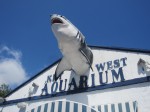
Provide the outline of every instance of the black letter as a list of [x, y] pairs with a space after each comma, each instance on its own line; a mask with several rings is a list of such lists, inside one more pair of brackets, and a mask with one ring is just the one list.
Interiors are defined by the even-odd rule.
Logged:
[[111, 70], [113, 68], [112, 65], [112, 61], [108, 61], [107, 64], [107, 70]]
[[52, 81], [51, 78], [53, 76], [48, 76], [47, 79], [47, 83]]
[[104, 62], [102, 66], [101, 62], [100, 64], [97, 64], [96, 67], [99, 73], [100, 71], [101, 68], [101, 71], [103, 71], [105, 66], [105, 64]]
[[119, 59], [115, 60], [114, 61], [114, 68], [116, 68], [120, 67]]
[[91, 74], [92, 82], [91, 88], [92, 87], [96, 86], [95, 85], [95, 74]]
[[86, 87], [84, 88], [88, 87], [87, 82], [88, 77], [86, 76], [80, 76], [79, 88], [83, 88]]
[[62, 86], [63, 80], [60, 80], [59, 92], [60, 91], [61, 92], [65, 91], [67, 82], [67, 79], [65, 79], [65, 85], [64, 90], [62, 90]]
[[117, 74], [115, 70], [111, 70], [113, 79], [113, 83], [115, 83], [115, 82], [114, 78], [118, 80], [120, 75], [121, 81], [124, 81], [125, 80], [122, 68], [121, 66], [118, 71], [118, 72]]
[[119, 59], [122, 61], [123, 61], [123, 66], [127, 66], [126, 62], [124, 62], [128, 59], [126, 57], [124, 58]]
[[42, 94], [43, 96], [43, 93], [44, 91], [46, 96], [48, 93], [47, 87], [47, 83], [46, 83], [43, 89], [42, 90], [41, 96]]
[[103, 75], [102, 77], [103, 73], [104, 72], [99, 72], [99, 78], [100, 84], [105, 85], [107, 82], [108, 84], [108, 73], [109, 72], [105, 71], [106, 77], [105, 75], [106, 79], [106, 82], [103, 82]]
[[71, 87], [73, 84], [74, 88], [73, 90], [78, 88], [77, 87], [77, 86], [74, 78], [73, 77], [71, 83], [69, 83], [69, 89], [67, 90], [71, 90]]
[[[51, 87], [51, 94], [55, 94], [57, 90], [58, 87], [58, 82], [54, 82]], [[56, 84], [55, 89], [54, 89], [54, 85]], [[54, 89], [54, 90], [53, 89]]]

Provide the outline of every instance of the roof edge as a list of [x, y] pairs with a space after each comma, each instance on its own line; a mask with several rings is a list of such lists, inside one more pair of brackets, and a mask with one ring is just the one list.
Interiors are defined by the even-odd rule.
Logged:
[[138, 49], [134, 48], [126, 48], [122, 47], [108, 46], [97, 46], [89, 45], [89, 47], [98, 49], [102, 49], [113, 50], [124, 51], [131, 52], [144, 53], [150, 53], [150, 50], [144, 49], [140, 49], [136, 48]]

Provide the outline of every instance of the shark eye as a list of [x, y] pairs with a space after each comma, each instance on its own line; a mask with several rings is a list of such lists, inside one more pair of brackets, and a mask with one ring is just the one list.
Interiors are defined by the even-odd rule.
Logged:
[[67, 19], [63, 16], [59, 16], [65, 19], [66, 21]]

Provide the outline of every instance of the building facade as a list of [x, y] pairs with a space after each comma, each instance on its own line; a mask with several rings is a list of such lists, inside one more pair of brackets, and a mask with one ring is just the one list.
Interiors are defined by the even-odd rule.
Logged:
[[92, 65], [93, 70], [90, 69], [85, 75], [81, 76], [77, 75], [72, 71], [65, 71], [59, 79], [55, 83], [53, 80], [53, 75], [55, 74], [55, 70], [59, 61], [59, 60], [48, 67], [24, 83], [17, 88], [5, 97], [6, 101], [0, 104], [0, 112], [149, 112], [150, 108], [150, 51], [142, 50], [138, 50], [119, 48], [99, 47], [95, 46], [91, 46], [92, 51], [94, 56], [93, 64]]

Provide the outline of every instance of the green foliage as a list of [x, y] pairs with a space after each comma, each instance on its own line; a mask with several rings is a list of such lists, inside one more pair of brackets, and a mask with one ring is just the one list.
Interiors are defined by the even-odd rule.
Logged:
[[10, 89], [9, 85], [5, 84], [1, 84], [0, 87], [0, 97], [4, 97], [5, 96], [9, 93], [11, 92], [11, 87]]

